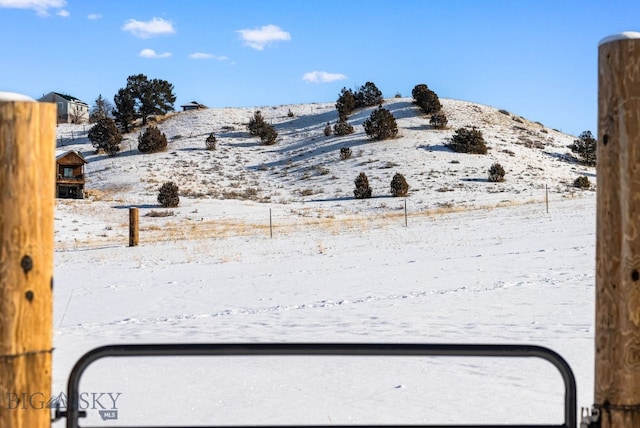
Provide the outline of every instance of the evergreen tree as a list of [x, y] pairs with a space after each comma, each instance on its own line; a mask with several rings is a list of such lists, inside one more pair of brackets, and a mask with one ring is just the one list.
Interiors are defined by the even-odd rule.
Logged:
[[380, 106], [372, 112], [369, 119], [365, 120], [363, 126], [366, 134], [373, 140], [383, 140], [396, 137], [398, 132], [397, 125], [395, 118], [390, 111]]
[[150, 126], [145, 129], [145, 132], [138, 137], [138, 148], [140, 152], [145, 153], [153, 153], [160, 152], [166, 150], [168, 143], [165, 134], [160, 131], [156, 126]]
[[216, 138], [214, 133], [213, 132], [209, 134], [205, 141], [205, 147], [209, 150], [215, 150], [216, 148]]
[[482, 154], [486, 154], [488, 150], [481, 131], [474, 127], [472, 128], [459, 128], [452, 137], [451, 141], [445, 145], [455, 152], [463, 153]]
[[95, 123], [102, 119], [111, 118], [111, 112], [113, 109], [113, 105], [107, 100], [103, 98], [101, 93], [96, 100], [89, 117], [89, 123]]
[[89, 130], [88, 137], [94, 147], [98, 150], [102, 149], [110, 156], [115, 156], [120, 150], [120, 144], [123, 138], [114, 121], [108, 118], [101, 119]]
[[356, 107], [356, 99], [354, 94], [352, 90], [350, 89], [343, 88], [336, 103], [336, 108], [338, 111], [339, 116], [344, 116], [346, 117], [353, 112]]
[[271, 145], [275, 144], [278, 134], [274, 127], [272, 125], [265, 123], [261, 129], [259, 135], [262, 144], [267, 145]]
[[249, 120], [249, 124], [248, 122], [247, 128], [250, 134], [254, 136], [258, 136], [261, 130], [266, 124], [259, 110], [255, 111], [253, 116]]
[[431, 114], [438, 113], [442, 107], [438, 97], [436, 93], [429, 89], [426, 84], [417, 84], [412, 91], [412, 96], [414, 100], [414, 103], [418, 105], [425, 114]]
[[505, 171], [503, 167], [502, 167], [500, 163], [494, 163], [490, 168], [488, 172], [488, 181], [491, 182], [502, 182], [504, 181]]
[[364, 172], [361, 172], [358, 176], [354, 182], [356, 187], [354, 191], [354, 196], [358, 199], [371, 198], [372, 194], [372, 190], [369, 185], [368, 178]]
[[431, 116], [430, 121], [430, 125], [435, 129], [445, 129], [447, 125], [448, 121], [448, 120], [445, 114], [440, 112], [441, 113], [436, 113]]
[[250, 134], [256, 136], [260, 138], [262, 144], [267, 145], [271, 145], [275, 144], [278, 134], [274, 127], [270, 124], [265, 121], [262, 116], [260, 111], [255, 111], [254, 115], [250, 119], [247, 128]]
[[112, 111], [115, 121], [121, 126], [125, 133], [128, 133], [136, 117], [135, 109], [136, 101], [131, 91], [122, 87], [114, 97], [114, 102], [115, 106]]
[[383, 98], [382, 93], [376, 86], [373, 82], [366, 82], [365, 85], [359, 88], [355, 95], [356, 101], [356, 108], [365, 107], [375, 106], [380, 104], [384, 101]]
[[114, 100], [117, 111], [113, 111], [117, 121], [122, 124], [127, 133], [129, 126], [135, 119], [142, 119], [142, 125], [146, 126], [149, 116], [154, 115], [161, 115], [173, 110], [173, 105], [176, 98], [173, 92], [173, 85], [164, 80], [158, 79], [149, 80], [144, 74], [133, 75], [128, 77], [126, 87], [119, 90]]
[[338, 136], [350, 135], [350, 134], [354, 133], [354, 129], [352, 125], [347, 122], [346, 116], [341, 114], [338, 121], [334, 126], [334, 134]]
[[569, 146], [572, 151], [577, 154], [580, 161], [586, 165], [592, 166], [596, 166], [596, 158], [597, 140], [593, 136], [590, 131], [585, 131], [579, 135], [579, 139], [575, 140], [573, 144]]
[[400, 173], [396, 173], [393, 177], [391, 183], [390, 182], [391, 192], [392, 196], [397, 197], [404, 197], [408, 195], [409, 186], [404, 176]]
[[159, 190], [159, 193], [157, 199], [160, 204], [165, 208], [170, 207], [177, 207], [179, 204], [178, 186], [174, 183], [170, 181], [163, 184]]

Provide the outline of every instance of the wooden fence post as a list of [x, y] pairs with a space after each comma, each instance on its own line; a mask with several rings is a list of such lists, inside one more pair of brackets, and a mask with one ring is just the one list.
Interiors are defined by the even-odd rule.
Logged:
[[600, 410], [601, 428], [640, 427], [640, 33], [623, 33], [601, 40], [598, 53], [598, 136], [597, 159], [597, 207], [595, 357], [595, 408]]
[[129, 208], [129, 247], [137, 246], [139, 242], [139, 208]]
[[39, 103], [17, 94], [0, 93], [0, 203], [0, 427], [50, 427], [51, 411], [46, 402], [51, 398], [52, 310], [53, 278], [53, 246], [54, 222], [56, 105], [51, 103]]

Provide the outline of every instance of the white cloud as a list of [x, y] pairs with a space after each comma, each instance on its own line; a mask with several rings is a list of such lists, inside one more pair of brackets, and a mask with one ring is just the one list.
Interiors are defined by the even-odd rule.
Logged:
[[90, 14], [86, 17], [90, 20], [97, 20], [102, 18], [102, 15], [101, 15], [97, 13], [93, 13], [91, 14]]
[[70, 16], [70, 13], [66, 10], [63, 9], [59, 11], [55, 14], [61, 17], [65, 18]]
[[189, 55], [189, 58], [194, 59], [211, 59], [219, 61], [225, 61], [229, 59], [228, 57], [224, 56], [218, 56], [213, 54], [198, 52]]
[[347, 78], [345, 75], [337, 73], [330, 73], [323, 71], [313, 71], [305, 74], [302, 78], [305, 81], [311, 83], [323, 83], [332, 82], [340, 80], [343, 80]]
[[36, 11], [37, 15], [46, 16], [50, 15], [48, 10], [51, 8], [63, 8], [66, 4], [66, 0], [0, 0], [0, 8], [30, 9]]
[[245, 45], [247, 45], [257, 50], [262, 50], [267, 46], [277, 41], [287, 41], [291, 40], [291, 35], [276, 25], [266, 25], [256, 29], [246, 29], [236, 31], [240, 33]]
[[154, 59], [163, 58], [167, 58], [173, 55], [169, 52], [167, 52], [160, 54], [158, 54], [155, 50], [151, 49], [143, 49], [139, 54], [140, 57]]
[[149, 21], [145, 22], [132, 19], [127, 20], [121, 30], [129, 32], [135, 36], [144, 39], [159, 35], [168, 34], [172, 34], [176, 32], [172, 23], [161, 18], [154, 17]]

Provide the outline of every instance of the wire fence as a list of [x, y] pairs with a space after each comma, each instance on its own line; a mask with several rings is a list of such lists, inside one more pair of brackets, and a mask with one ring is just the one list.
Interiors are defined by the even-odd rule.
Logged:
[[[542, 216], [549, 212], [549, 197], [535, 199], [489, 204], [481, 206], [461, 204], [424, 208], [407, 199], [386, 203], [366, 211], [356, 207], [344, 207], [334, 210], [324, 208], [290, 207], [266, 207], [261, 210], [242, 211], [202, 216], [196, 212], [176, 215], [170, 210], [149, 209], [139, 217], [139, 245], [194, 240], [227, 239], [237, 237], [253, 237], [257, 239], [276, 239], [280, 237], [316, 232], [336, 235], [344, 233], [366, 232], [378, 229], [401, 228], [410, 228], [424, 221], [435, 221], [445, 215], [474, 212], [474, 219], [479, 221], [489, 218], [496, 209], [532, 205], [532, 212]], [[127, 246], [129, 242], [129, 232], [128, 211], [121, 209], [122, 215], [116, 217], [100, 231], [88, 230], [84, 232], [79, 230], [59, 238], [55, 245], [57, 251], [123, 246]]]

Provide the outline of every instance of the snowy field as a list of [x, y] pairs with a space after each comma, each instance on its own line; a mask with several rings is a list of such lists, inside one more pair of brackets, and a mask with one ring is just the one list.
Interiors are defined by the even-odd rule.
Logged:
[[[54, 393], [65, 391], [70, 368], [81, 355], [99, 345], [127, 343], [378, 343], [492, 343], [541, 345], [555, 350], [570, 363], [578, 382], [578, 406], [591, 406], [593, 399], [595, 236], [595, 191], [578, 191], [569, 184], [581, 173], [594, 180], [594, 170], [571, 162], [567, 146], [575, 138], [486, 106], [443, 99], [452, 128], [478, 122], [493, 150], [486, 157], [451, 153], [442, 144], [453, 131], [432, 131], [407, 100], [392, 101], [403, 137], [390, 142], [367, 142], [361, 131], [351, 137], [322, 137], [323, 124], [338, 117], [332, 106], [304, 105], [267, 109], [281, 136], [277, 146], [263, 148], [242, 129], [253, 109], [224, 109], [178, 114], [159, 125], [171, 142], [168, 152], [147, 156], [136, 153], [133, 133], [123, 153], [113, 159], [92, 152], [81, 127], [59, 126], [60, 149], [79, 149], [88, 159], [89, 199], [57, 202], [56, 225], [54, 336]], [[90, 367], [80, 388], [87, 393], [121, 393], [117, 402], [118, 420], [101, 421], [97, 410], [89, 409], [84, 425], [279, 424], [562, 423], [564, 384], [551, 364], [535, 359], [421, 358], [393, 357], [339, 358], [331, 357], [163, 358], [105, 359]], [[167, 179], [174, 179], [182, 190], [180, 206], [165, 218], [147, 215], [162, 210], [155, 200], [158, 186]], [[411, 186], [405, 219], [403, 199], [388, 197], [388, 185], [394, 172], [402, 172]], [[353, 182], [359, 171], [367, 171], [376, 197], [365, 201], [352, 199]], [[140, 208], [140, 247], [127, 248], [127, 223], [129, 207]], [[507, 169], [506, 183], [487, 183], [485, 170], [497, 160]], [[336, 160], [336, 150], [349, 144], [357, 155], [347, 161]], [[216, 151], [204, 151], [204, 139], [213, 130], [219, 137]], [[287, 109], [296, 110], [294, 119], [286, 118]], [[546, 186], [549, 190], [549, 210], [544, 202]]]

